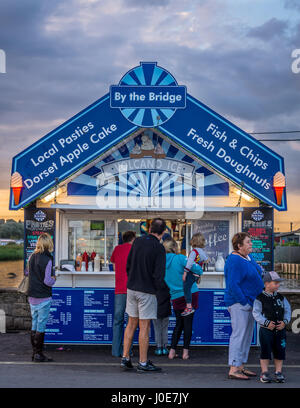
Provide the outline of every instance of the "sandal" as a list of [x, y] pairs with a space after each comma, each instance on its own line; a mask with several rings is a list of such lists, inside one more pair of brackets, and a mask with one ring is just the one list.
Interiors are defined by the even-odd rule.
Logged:
[[241, 370], [243, 374], [249, 377], [256, 377], [257, 375], [256, 373], [249, 370], [245, 368], [244, 368]]
[[245, 380], [249, 380], [249, 377], [245, 375], [242, 371], [243, 370], [238, 370], [231, 374], [228, 374], [228, 378], [230, 379]]

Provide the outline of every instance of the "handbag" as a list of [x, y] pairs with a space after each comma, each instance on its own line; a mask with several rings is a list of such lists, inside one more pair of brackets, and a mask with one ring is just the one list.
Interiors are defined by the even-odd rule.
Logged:
[[30, 255], [29, 259], [28, 259], [26, 268], [28, 271], [28, 275], [26, 276], [25, 274], [17, 289], [19, 293], [24, 293], [22, 294], [28, 295], [29, 287], [29, 262], [32, 255]]
[[28, 295], [29, 285], [29, 278], [28, 276], [24, 276], [17, 289], [19, 293], [24, 293], [22, 294]]

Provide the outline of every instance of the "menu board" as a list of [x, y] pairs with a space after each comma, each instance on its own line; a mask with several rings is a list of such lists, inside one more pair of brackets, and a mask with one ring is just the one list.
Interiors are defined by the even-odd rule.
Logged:
[[[224, 301], [224, 296], [225, 290], [207, 289], [200, 289], [199, 294], [198, 308], [195, 312], [193, 323], [193, 332], [191, 341], [191, 345], [228, 345], [230, 336], [232, 331], [231, 324], [230, 315]], [[251, 345], [257, 345], [257, 326], [255, 324]], [[182, 342], [178, 344], [184, 344]]]
[[[26, 266], [27, 260], [36, 247], [37, 240], [42, 233], [49, 233], [53, 240], [54, 248], [55, 246], [55, 209], [45, 208], [36, 208], [29, 207], [24, 209], [24, 269]], [[55, 258], [55, 248], [53, 252], [54, 260]]]
[[193, 234], [198, 233], [202, 233], [206, 241], [206, 245], [204, 249], [209, 258], [209, 266], [214, 266], [217, 259], [218, 255], [222, 256], [224, 260], [225, 260], [229, 252], [229, 220], [196, 220], [193, 224]]
[[274, 255], [273, 247], [274, 243], [273, 241], [274, 233], [274, 225], [273, 208], [269, 207], [250, 207], [245, 209], [244, 207], [242, 221], [242, 231], [249, 233], [252, 239], [252, 251], [251, 255], [255, 261], [263, 267], [265, 271], [273, 271]]
[[[66, 344], [111, 344], [112, 340], [114, 307], [114, 288], [55, 288], [54, 286], [53, 291], [51, 309], [46, 329], [45, 340], [46, 343]], [[224, 290], [201, 289], [199, 293], [199, 308], [196, 310], [193, 323], [193, 332], [191, 341], [191, 345], [228, 345], [231, 332], [230, 316], [224, 302]], [[168, 335], [169, 345], [176, 322], [173, 310], [169, 320]], [[151, 344], [155, 344], [155, 337], [152, 323], [149, 341]], [[134, 337], [133, 343], [138, 345], [138, 329]], [[257, 339], [256, 328], [255, 329], [252, 344], [256, 344]], [[183, 336], [178, 343], [183, 345]], [[124, 326], [126, 326], [126, 318]]]

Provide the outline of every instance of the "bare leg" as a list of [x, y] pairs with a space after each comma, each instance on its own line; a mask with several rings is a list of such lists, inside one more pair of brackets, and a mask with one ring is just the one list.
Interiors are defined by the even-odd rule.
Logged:
[[262, 374], [264, 372], [268, 372], [269, 363], [269, 359], [261, 359], [260, 362]]
[[280, 372], [282, 371], [283, 361], [284, 360], [280, 360], [274, 359], [275, 369], [276, 372]]
[[128, 321], [124, 334], [124, 340], [123, 353], [123, 357], [129, 358], [130, 347], [131, 347], [135, 331], [137, 327], [138, 323], [138, 318], [129, 316]]
[[139, 352], [140, 362], [147, 362], [148, 349], [149, 343], [149, 336], [150, 324], [151, 320], [149, 319], [140, 319], [139, 322]]

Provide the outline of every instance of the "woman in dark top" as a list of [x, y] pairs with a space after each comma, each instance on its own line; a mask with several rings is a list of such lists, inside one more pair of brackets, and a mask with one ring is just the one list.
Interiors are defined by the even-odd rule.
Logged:
[[56, 280], [53, 268], [53, 258], [51, 254], [53, 250], [53, 242], [50, 235], [46, 233], [44, 233], [39, 236], [36, 247], [33, 253], [29, 258], [28, 265], [25, 271], [25, 275], [29, 275], [29, 282], [28, 299], [30, 306], [32, 318], [31, 343], [33, 348], [32, 361], [38, 362], [51, 361], [53, 360], [47, 357], [43, 354], [43, 350], [45, 330], [50, 310], [52, 295], [52, 287]]

